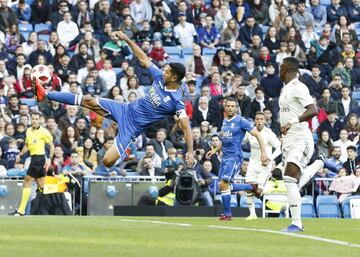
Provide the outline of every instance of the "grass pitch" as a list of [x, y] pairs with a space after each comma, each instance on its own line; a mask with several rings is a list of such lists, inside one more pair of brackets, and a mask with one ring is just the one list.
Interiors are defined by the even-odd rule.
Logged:
[[[290, 221], [285, 219], [259, 219], [255, 221], [245, 221], [241, 218], [236, 218], [230, 222], [221, 222], [213, 218], [116, 217], [4, 217], [0, 217], [0, 257], [16, 256], [37, 257], [53, 257], [62, 256], [87, 257], [96, 256], [105, 257], [114, 256], [125, 257], [129, 256], [180, 257], [205, 256], [228, 257], [244, 256], [248, 257], [259, 256], [263, 257], [302, 256], [346, 257], [353, 256], [360, 257], [360, 220], [310, 219], [304, 220], [305, 232], [300, 235], [312, 236], [316, 238], [304, 238], [292, 237], [285, 234], [275, 234], [270, 231], [278, 231], [288, 225]], [[318, 239], [323, 238], [356, 244], [355, 246], [339, 245], [333, 242], [323, 242]], [[267, 232], [229, 229], [220, 227], [228, 227], [262, 229], [272, 230]]]

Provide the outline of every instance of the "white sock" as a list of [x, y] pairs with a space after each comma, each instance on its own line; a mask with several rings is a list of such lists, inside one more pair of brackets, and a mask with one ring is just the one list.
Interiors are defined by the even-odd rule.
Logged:
[[324, 162], [320, 160], [317, 160], [308, 166], [304, 169], [300, 178], [299, 185], [299, 189], [300, 189], [308, 183], [314, 175], [324, 167]]
[[301, 212], [301, 197], [297, 183], [297, 181], [294, 177], [284, 176], [285, 184], [287, 191], [289, 207], [292, 218], [292, 224], [297, 226], [302, 229]]
[[254, 197], [252, 193], [251, 194], [247, 194], [247, 202], [251, 217], [252, 216], [256, 216], [255, 207], [254, 201]]

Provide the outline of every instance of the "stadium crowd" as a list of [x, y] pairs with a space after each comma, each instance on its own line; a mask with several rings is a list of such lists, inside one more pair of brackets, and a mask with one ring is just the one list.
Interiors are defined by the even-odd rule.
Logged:
[[[222, 126], [224, 98], [231, 96], [238, 100], [240, 115], [251, 120], [259, 110], [265, 114], [267, 126], [280, 138], [280, 132], [278, 99], [283, 85], [278, 76], [279, 67], [285, 57], [294, 56], [301, 62], [300, 80], [306, 84], [318, 107], [318, 115], [309, 122], [316, 144], [315, 158], [320, 154], [325, 157], [325, 168], [316, 176], [331, 178], [349, 177], [348, 181], [329, 188], [333, 191], [340, 192], [345, 188], [349, 189], [349, 194], [360, 193], [360, 189], [350, 188], [350, 184], [360, 180], [360, 157], [359, 153], [360, 115], [359, 95], [360, 87], [360, 0], [306, 0], [236, 0], [232, 1], [220, 0], [205, 1], [201, 0], [132, 0], [89, 0], [24, 0], [12, 1], [0, 0], [0, 145], [0, 175], [5, 176], [23, 176], [29, 163], [26, 155], [17, 163], [16, 158], [24, 144], [26, 130], [30, 125], [31, 110], [42, 111], [42, 124], [53, 136], [55, 147], [52, 169], [57, 174], [70, 172], [75, 175], [126, 176], [135, 172], [139, 175], [162, 175], [169, 170], [181, 170], [183, 166], [182, 155], [186, 150], [183, 135], [174, 118], [163, 120], [152, 125], [131, 145], [125, 162], [110, 169], [105, 168], [101, 160], [117, 132], [116, 124], [86, 109], [49, 102], [36, 104], [33, 100], [30, 75], [32, 66], [43, 63], [51, 69], [52, 79], [48, 87], [52, 90], [104, 97], [124, 102], [131, 102], [143, 96], [152, 84], [152, 78], [149, 71], [141, 66], [133, 56], [128, 46], [117, 38], [114, 32], [120, 30], [136, 41], [158, 67], [163, 67], [173, 60], [186, 64], [187, 74], [182, 86], [187, 113], [192, 123], [195, 156], [197, 161], [195, 171], [203, 192], [211, 190], [211, 176], [217, 176], [221, 158], [221, 152], [206, 160], [205, 153], [220, 143], [218, 132]], [[317, 189], [323, 192], [329, 190], [328, 182], [317, 182]], [[241, 171], [242, 176], [246, 171], [246, 160]], [[174, 48], [180, 55], [172, 55]]]

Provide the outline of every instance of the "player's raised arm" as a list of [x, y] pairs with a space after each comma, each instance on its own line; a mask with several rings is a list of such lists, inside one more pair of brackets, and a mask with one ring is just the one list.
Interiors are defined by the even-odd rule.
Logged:
[[117, 31], [116, 34], [119, 39], [125, 41], [132, 50], [134, 55], [135, 55], [141, 65], [147, 68], [149, 68], [151, 64], [151, 62], [149, 58], [147, 56], [137, 44], [122, 32], [121, 31]]
[[256, 128], [255, 128], [250, 131], [250, 134], [257, 138], [257, 139], [259, 143], [261, 154], [261, 160], [263, 165], [267, 165], [269, 159], [266, 153], [265, 148], [265, 144], [263, 139], [259, 132], [258, 132]]
[[192, 167], [193, 165], [194, 160], [193, 157], [193, 140], [192, 133], [190, 125], [189, 118], [185, 115], [187, 114], [183, 115], [180, 114], [179, 117], [179, 122], [181, 127], [184, 132], [184, 136], [187, 147], [186, 159], [185, 159], [188, 165], [188, 167]]

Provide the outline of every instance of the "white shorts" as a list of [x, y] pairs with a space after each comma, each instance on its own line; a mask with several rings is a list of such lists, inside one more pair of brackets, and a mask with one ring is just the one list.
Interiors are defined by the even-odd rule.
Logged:
[[309, 162], [314, 152], [314, 142], [310, 130], [308, 134], [305, 130], [304, 133], [300, 135], [289, 135], [284, 138], [282, 149], [283, 153], [283, 162], [284, 166], [289, 162], [293, 163], [299, 167], [302, 172], [306, 167]]
[[258, 187], [262, 189], [264, 188], [271, 174], [271, 164], [267, 166], [260, 165], [262, 164], [260, 163], [255, 163], [250, 161], [249, 164], [248, 169], [246, 173], [245, 180], [246, 183], [254, 183], [258, 184]]

